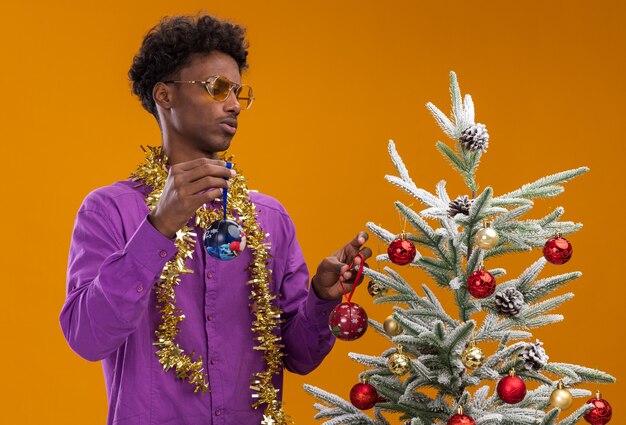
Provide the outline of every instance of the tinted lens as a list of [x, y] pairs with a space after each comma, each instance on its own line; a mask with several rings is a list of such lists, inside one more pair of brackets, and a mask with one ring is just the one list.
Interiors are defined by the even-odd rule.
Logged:
[[213, 98], [217, 101], [224, 101], [227, 97], [230, 91], [231, 85], [232, 83], [227, 78], [219, 76], [221, 77], [216, 78], [212, 85], [212, 89], [213, 93], [211, 93]]
[[252, 90], [250, 86], [245, 85], [240, 87], [239, 91], [237, 93], [237, 98], [243, 110], [244, 109], [248, 109], [251, 105], [254, 99]]

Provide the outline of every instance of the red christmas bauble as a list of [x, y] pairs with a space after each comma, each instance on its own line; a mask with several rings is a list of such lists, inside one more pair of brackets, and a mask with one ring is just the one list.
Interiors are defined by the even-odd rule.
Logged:
[[329, 317], [329, 326], [332, 333], [338, 338], [342, 340], [351, 341], [359, 338], [366, 332], [368, 325], [368, 316], [364, 309], [356, 303], [348, 302], [343, 302], [335, 307], [332, 311]]
[[485, 298], [493, 294], [495, 290], [496, 286], [496, 281], [494, 277], [487, 271], [482, 268], [472, 273], [469, 277], [466, 284], [467, 290], [470, 294], [476, 298]]
[[516, 404], [523, 400], [527, 392], [526, 386], [523, 380], [516, 376], [506, 376], [499, 381], [497, 385], [497, 391], [498, 395], [503, 402], [510, 404]]
[[352, 388], [350, 392], [350, 400], [352, 404], [356, 407], [361, 410], [367, 410], [373, 407], [379, 400], [379, 396], [375, 388], [371, 385], [367, 383], [356, 383]]
[[447, 425], [475, 425], [475, 422], [473, 418], [467, 415], [463, 414], [456, 414], [450, 418], [447, 423]]
[[598, 395], [598, 396], [590, 399], [586, 402], [591, 404], [595, 407], [584, 415], [584, 419], [589, 423], [593, 425], [603, 425], [607, 423], [611, 420], [612, 416], [612, 408], [609, 403]]
[[391, 242], [388, 248], [388, 255], [390, 260], [394, 263], [400, 265], [405, 265], [411, 263], [415, 257], [417, 252], [414, 244], [410, 241], [406, 239], [402, 238], [398, 238]]
[[570, 259], [573, 252], [573, 248], [570, 242], [564, 238], [560, 237], [553, 237], [546, 242], [543, 249], [543, 254], [547, 261], [553, 264], [560, 265], [567, 263]]

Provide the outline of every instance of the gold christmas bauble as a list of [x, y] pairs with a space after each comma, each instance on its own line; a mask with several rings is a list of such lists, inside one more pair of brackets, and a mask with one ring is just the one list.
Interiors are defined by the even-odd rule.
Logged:
[[388, 290], [388, 288], [383, 286], [379, 283], [374, 281], [369, 281], [367, 289], [368, 289], [368, 293], [374, 298], [382, 297], [383, 296], [387, 294]]
[[403, 330], [400, 324], [390, 315], [385, 320], [383, 324], [383, 327], [386, 334], [390, 337], [396, 336], [402, 333], [404, 331]]
[[493, 228], [489, 227], [484, 227], [477, 232], [476, 237], [476, 243], [481, 249], [486, 250], [494, 248], [498, 244], [499, 240], [499, 236], [497, 232]]
[[410, 361], [409, 357], [404, 354], [400, 352], [398, 352], [389, 356], [387, 363], [387, 366], [390, 371], [396, 375], [401, 376], [407, 373], [410, 369]]
[[474, 369], [480, 367], [484, 360], [484, 354], [482, 350], [473, 344], [472, 344], [465, 349], [462, 354], [461, 357], [462, 362], [466, 368], [470, 369]]
[[552, 392], [550, 399], [550, 404], [554, 407], [556, 407], [562, 410], [566, 410], [572, 405], [573, 401], [573, 397], [571, 393], [563, 386], [562, 382], [559, 382], [557, 389]]

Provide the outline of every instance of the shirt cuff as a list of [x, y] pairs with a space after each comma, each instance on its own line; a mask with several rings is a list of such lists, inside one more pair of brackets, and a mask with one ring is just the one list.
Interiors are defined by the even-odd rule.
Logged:
[[168, 238], [157, 230], [148, 220], [146, 216], [141, 223], [125, 247], [125, 253], [131, 256], [144, 267], [149, 270], [161, 271], [166, 262], [170, 260], [178, 251], [173, 239]]
[[342, 302], [342, 298], [334, 300], [325, 300], [318, 297], [312, 286], [309, 289], [305, 306], [306, 317], [321, 328], [328, 328], [328, 319], [331, 312], [334, 308]]

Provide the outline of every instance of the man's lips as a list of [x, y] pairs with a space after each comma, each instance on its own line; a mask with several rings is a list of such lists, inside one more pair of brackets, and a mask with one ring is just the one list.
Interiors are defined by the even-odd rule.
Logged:
[[220, 122], [220, 126], [228, 133], [231, 134], [235, 134], [238, 124], [236, 119], [232, 118], [226, 118]]

